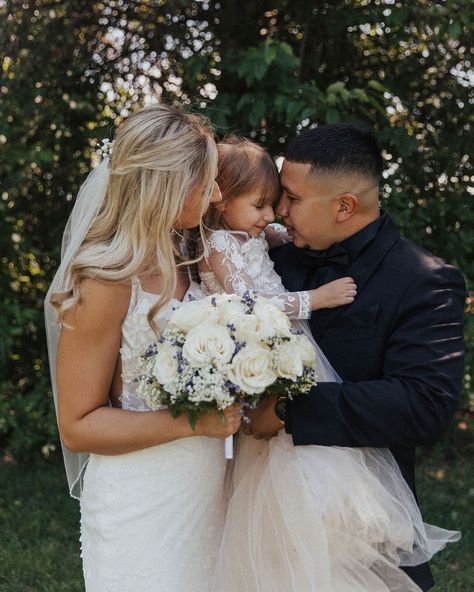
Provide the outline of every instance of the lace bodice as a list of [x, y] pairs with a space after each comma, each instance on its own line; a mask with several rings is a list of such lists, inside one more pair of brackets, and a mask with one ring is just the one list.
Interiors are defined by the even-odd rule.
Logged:
[[[138, 411], [150, 411], [150, 409], [138, 395], [138, 384], [136, 380], [140, 374], [140, 357], [144, 352], [149, 344], [157, 340], [157, 336], [148, 323], [147, 315], [151, 307], [156, 303], [158, 295], [143, 290], [137, 277], [132, 282], [132, 288], [129, 308], [122, 325], [122, 335], [120, 352], [122, 368], [123, 391], [120, 400], [123, 408]], [[154, 321], [159, 333], [163, 331], [173, 311], [182, 303], [173, 297], [155, 316]], [[202, 293], [197, 283], [191, 282], [183, 301], [201, 298]]]
[[269, 245], [267, 241], [267, 235], [273, 247], [290, 240], [283, 227], [272, 224], [270, 229], [256, 237], [250, 237], [247, 233], [238, 231], [219, 230], [208, 232], [205, 258], [200, 264], [201, 288], [205, 294], [220, 292], [242, 294], [248, 290], [253, 290], [260, 295], [269, 299], [288, 315], [289, 319], [308, 319], [311, 314], [309, 294], [305, 291], [291, 293], [286, 291], [278, 274], [274, 271], [273, 264], [268, 253]]

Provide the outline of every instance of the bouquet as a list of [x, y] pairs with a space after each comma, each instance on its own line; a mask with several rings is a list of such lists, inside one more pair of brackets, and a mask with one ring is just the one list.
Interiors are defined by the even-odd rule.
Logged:
[[[139, 379], [139, 395], [152, 410], [167, 407], [173, 418], [187, 412], [193, 430], [200, 413], [212, 411], [220, 412], [234, 403], [255, 407], [266, 391], [285, 394], [290, 397], [307, 392], [316, 384], [315, 365], [315, 351], [310, 341], [304, 334], [292, 330], [288, 317], [270, 301], [248, 292], [241, 296], [230, 294], [216, 294], [202, 299], [185, 302], [173, 312], [161, 337], [149, 346], [141, 358], [142, 373]], [[232, 458], [232, 436], [226, 440], [226, 458]]]

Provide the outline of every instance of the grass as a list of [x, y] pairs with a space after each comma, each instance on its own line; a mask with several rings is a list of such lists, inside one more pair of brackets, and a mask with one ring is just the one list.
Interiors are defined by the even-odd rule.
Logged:
[[[474, 475], [472, 458], [474, 458], [474, 441], [465, 434], [464, 438], [459, 438], [456, 447], [444, 448], [439, 446], [428, 456], [420, 455], [418, 475], [418, 495], [425, 522], [462, 532], [461, 542], [450, 545], [431, 561], [431, 566], [437, 584], [430, 592], [474, 592]], [[474, 427], [473, 421], [470, 428]]]
[[[28, 465], [9, 463], [0, 464], [0, 592], [83, 592], [83, 586], [79, 550], [79, 516], [78, 503], [67, 495], [65, 479], [61, 462], [57, 459]], [[471, 461], [474, 445], [466, 435], [457, 442], [457, 447], [438, 446], [433, 453], [421, 453], [418, 475], [420, 501], [426, 521], [443, 527], [463, 530], [463, 537], [460, 543], [452, 545], [432, 561], [432, 567], [438, 585], [431, 592], [469, 592], [474, 589], [474, 567], [472, 559], [474, 550], [474, 477]]]
[[42, 461], [32, 465], [0, 464], [0, 592], [80, 592], [84, 591], [79, 553], [79, 510], [77, 501], [69, 498], [63, 469], [59, 462]]

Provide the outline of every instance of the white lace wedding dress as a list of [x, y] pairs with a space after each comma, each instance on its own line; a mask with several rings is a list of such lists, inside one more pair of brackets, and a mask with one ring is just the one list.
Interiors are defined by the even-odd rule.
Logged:
[[[81, 503], [81, 533], [83, 568], [87, 592], [209, 592], [212, 587], [212, 577], [216, 562], [223, 521], [224, 482], [225, 466], [223, 440], [204, 437], [190, 437], [132, 453], [113, 456], [92, 454], [86, 468]], [[139, 375], [138, 356], [155, 337], [147, 322], [147, 313], [158, 296], [143, 291], [136, 279], [133, 283], [130, 306], [123, 324], [121, 355], [123, 384], [122, 405], [124, 409], [143, 412], [149, 411], [137, 395], [137, 385], [133, 380]], [[157, 326], [163, 329], [174, 307], [179, 306], [179, 301], [173, 299], [156, 317]], [[192, 283], [187, 293], [195, 298], [202, 297], [198, 284]]]
[[[459, 539], [459, 534], [424, 524], [415, 500], [390, 452], [386, 450], [312, 446], [294, 446], [290, 437], [283, 430], [268, 443], [239, 433], [234, 463], [230, 497], [217, 571], [215, 592], [421, 592], [398, 565], [414, 565], [424, 562], [449, 542]], [[218, 230], [209, 234], [205, 260], [200, 265], [201, 287], [206, 294], [228, 291], [241, 294], [250, 289], [272, 300], [283, 309], [299, 328], [310, 334], [306, 323], [295, 320], [310, 317], [308, 293], [287, 293], [268, 256], [268, 245], [264, 234], [252, 239], [246, 233]], [[339, 381], [338, 377], [315, 343], [319, 364], [317, 371], [320, 381]], [[283, 230], [268, 228], [267, 236], [274, 244], [287, 240]]]

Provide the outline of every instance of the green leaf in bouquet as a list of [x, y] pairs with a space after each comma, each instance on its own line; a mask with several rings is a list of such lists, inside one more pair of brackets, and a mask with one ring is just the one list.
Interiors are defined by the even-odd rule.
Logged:
[[189, 409], [188, 412], [188, 416], [189, 422], [194, 432], [195, 430], [199, 414], [196, 409]]

